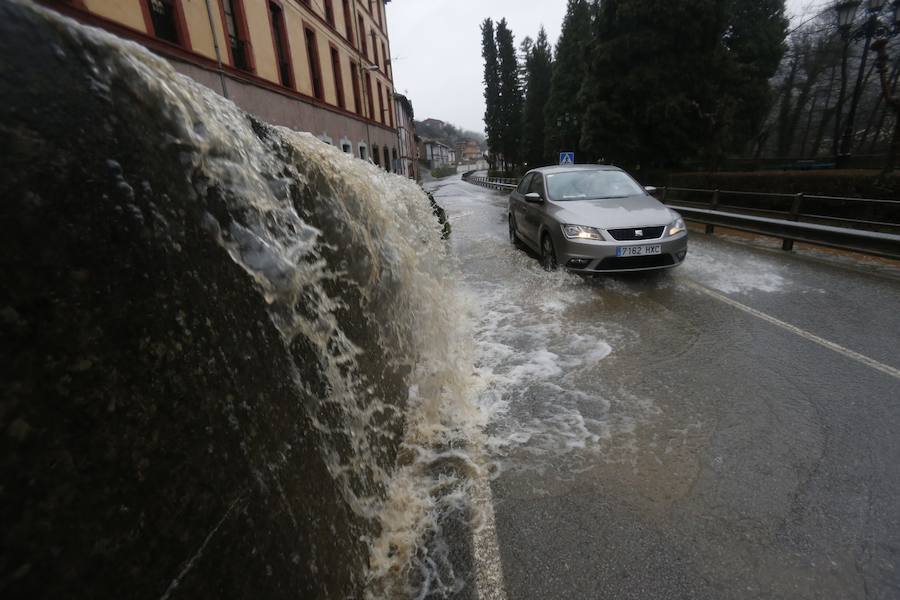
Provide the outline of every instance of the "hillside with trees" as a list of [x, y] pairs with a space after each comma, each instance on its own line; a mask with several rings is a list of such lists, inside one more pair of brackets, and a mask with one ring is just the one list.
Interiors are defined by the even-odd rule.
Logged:
[[429, 118], [422, 121], [415, 121], [416, 134], [420, 137], [438, 141], [454, 149], [457, 143], [469, 140], [477, 140], [482, 149], [486, 149], [484, 135], [476, 132], [465, 130], [449, 123], [436, 119]]

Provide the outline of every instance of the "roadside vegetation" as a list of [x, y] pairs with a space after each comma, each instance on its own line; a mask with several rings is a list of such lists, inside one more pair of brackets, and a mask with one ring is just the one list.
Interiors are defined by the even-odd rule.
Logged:
[[[855, 169], [851, 177], [858, 180], [860, 168], [878, 180], [879, 189], [896, 189], [896, 178], [880, 176], [896, 167], [898, 139], [897, 95], [900, 72], [900, 27], [893, 27], [890, 2], [879, 13], [861, 8], [841, 28], [834, 5], [822, 5], [817, 12], [790, 24], [782, 0], [569, 0], [560, 37], [552, 49], [542, 27], [533, 38], [526, 36], [518, 46], [506, 20], [485, 20], [481, 25], [484, 66], [485, 125], [495, 173], [513, 176], [533, 167], [557, 163], [560, 151], [572, 151], [578, 163], [603, 162], [618, 165], [660, 183], [671, 173], [730, 171]], [[884, 87], [878, 66], [879, 39], [883, 39]]]
[[431, 170], [431, 176], [435, 178], [441, 178], [456, 174], [458, 169], [454, 166], [445, 166], [443, 167], [439, 167]]

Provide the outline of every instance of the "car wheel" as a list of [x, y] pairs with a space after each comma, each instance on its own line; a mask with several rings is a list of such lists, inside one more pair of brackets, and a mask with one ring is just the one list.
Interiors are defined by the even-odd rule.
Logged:
[[511, 244], [516, 247], [520, 247], [521, 243], [519, 239], [516, 231], [516, 227], [514, 217], [511, 215], [509, 215], [508, 219], [509, 239]]
[[546, 271], [554, 271], [558, 269], [558, 264], [552, 240], [549, 234], [544, 234], [541, 243], [541, 264]]

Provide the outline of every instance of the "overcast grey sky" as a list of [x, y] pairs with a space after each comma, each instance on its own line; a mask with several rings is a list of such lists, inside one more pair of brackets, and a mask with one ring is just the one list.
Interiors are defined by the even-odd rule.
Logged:
[[[387, 17], [394, 61], [394, 80], [397, 91], [407, 94], [413, 103], [417, 119], [436, 118], [479, 132], [483, 130], [482, 118], [484, 113], [480, 24], [487, 16], [497, 20], [506, 17], [515, 36], [516, 46], [527, 35], [535, 37], [540, 26], [544, 24], [552, 45], [558, 39], [567, 1], [563, 0], [392, 0], [387, 5]], [[788, 0], [788, 12], [793, 17], [827, 7], [834, 0]]]

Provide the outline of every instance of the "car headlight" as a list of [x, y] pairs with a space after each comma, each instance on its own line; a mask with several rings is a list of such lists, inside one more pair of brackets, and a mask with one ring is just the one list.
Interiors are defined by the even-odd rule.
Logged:
[[563, 225], [563, 231], [565, 236], [570, 239], [578, 239], [601, 240], [603, 239], [602, 235], [598, 229], [591, 227], [576, 225]]
[[685, 231], [686, 227], [683, 219], [679, 217], [667, 227], [667, 236], [673, 236]]

